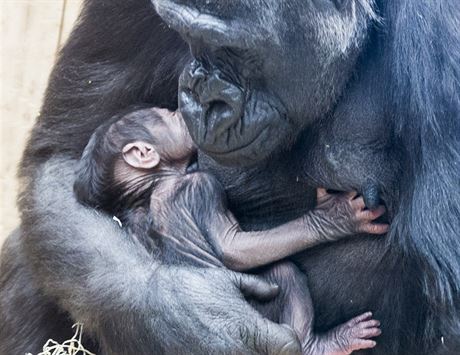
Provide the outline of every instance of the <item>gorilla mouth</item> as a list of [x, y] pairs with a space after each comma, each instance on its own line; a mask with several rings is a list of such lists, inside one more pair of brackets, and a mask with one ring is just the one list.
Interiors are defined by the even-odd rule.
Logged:
[[281, 103], [272, 96], [267, 94], [260, 90], [253, 89], [249, 90], [228, 80], [220, 69], [215, 68], [208, 70], [199, 62], [195, 59], [182, 73], [179, 86], [179, 107], [193, 139], [202, 151], [220, 163], [227, 165], [252, 165], [268, 157], [285, 139], [289, 135], [291, 130]]
[[[155, 0], [154, 4], [159, 15], [172, 27], [180, 33], [189, 44], [195, 59], [182, 73], [179, 84], [179, 107], [193, 139], [197, 145], [203, 152], [222, 164], [238, 166], [255, 164], [265, 159], [292, 135], [293, 130], [287, 119], [286, 111], [279, 99], [260, 86], [257, 74], [261, 67], [260, 58], [254, 55], [254, 44], [244, 24], [233, 25], [231, 20], [224, 20], [209, 14], [201, 12], [184, 1], [172, 0]], [[251, 73], [245, 76], [240, 72]], [[259, 83], [255, 89], [254, 81]]]
[[261, 154], [259, 151], [259, 149], [263, 148], [265, 142], [270, 140], [270, 130], [266, 127], [256, 134], [254, 138], [247, 143], [241, 146], [228, 148], [232, 150], [222, 151], [214, 151], [211, 149], [202, 149], [206, 154], [214, 158], [214, 160], [218, 161], [226, 165], [251, 165], [256, 163], [261, 160]]

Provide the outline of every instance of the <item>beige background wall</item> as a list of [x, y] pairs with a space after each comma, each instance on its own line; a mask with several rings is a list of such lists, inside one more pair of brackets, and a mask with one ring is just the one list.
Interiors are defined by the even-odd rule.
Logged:
[[57, 51], [65, 40], [78, 14], [81, 0], [0, 0], [1, 23], [0, 28], [0, 56], [1, 60], [0, 79], [0, 212], [0, 246], [8, 234], [18, 223], [18, 215], [15, 201], [18, 188], [15, 176], [17, 168], [28, 134], [39, 111], [48, 76], [56, 56]]

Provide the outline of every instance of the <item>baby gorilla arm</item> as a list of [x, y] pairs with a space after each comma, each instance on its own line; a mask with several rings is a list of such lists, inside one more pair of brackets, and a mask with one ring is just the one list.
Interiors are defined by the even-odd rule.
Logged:
[[365, 210], [365, 204], [362, 197], [358, 197], [355, 192], [346, 193], [330, 194], [323, 189], [318, 189], [318, 200], [317, 207], [311, 212], [300, 218], [267, 231], [249, 232], [243, 232], [234, 218], [229, 212], [219, 218], [219, 222], [214, 224], [215, 229], [210, 238], [225, 265], [233, 270], [243, 271], [271, 263], [322, 243], [336, 241], [345, 237], [361, 233], [380, 234], [387, 232], [389, 225], [373, 223], [373, 221], [384, 214], [385, 208], [381, 206], [374, 210]]
[[[240, 269], [247, 269], [272, 262], [294, 252], [321, 242], [337, 239], [341, 235], [365, 228], [374, 217], [362, 212], [364, 201], [355, 198], [355, 194], [347, 194], [331, 195], [322, 190], [319, 191], [317, 207], [312, 215], [287, 224], [267, 232], [257, 232], [247, 233], [241, 232], [235, 219], [225, 206], [225, 193], [218, 181], [207, 173], [194, 173], [167, 180], [162, 187], [173, 192], [166, 198], [152, 198], [152, 210], [161, 229], [163, 239], [171, 236], [175, 243], [172, 248], [176, 254], [180, 246], [190, 242], [196, 246], [193, 257], [201, 258], [203, 253], [215, 253], [218, 259], [225, 261], [232, 249], [222, 252], [222, 244], [237, 250], [235, 259]], [[281, 293], [272, 303], [256, 304], [261, 313], [282, 324], [288, 324], [294, 329], [302, 343], [302, 354], [307, 355], [345, 355], [355, 350], [375, 347], [375, 342], [369, 339], [380, 334], [378, 321], [371, 319], [371, 314], [362, 315], [321, 335], [313, 334], [313, 309], [305, 275], [293, 264], [288, 262], [282, 262], [271, 266], [263, 275], [267, 279], [279, 285]], [[330, 219], [334, 219], [340, 227], [334, 227]], [[181, 235], [185, 235], [188, 241], [178, 239]], [[225, 238], [231, 238], [231, 242], [225, 245]], [[210, 245], [212, 250], [207, 251], [204, 244]], [[316, 224], [327, 225], [320, 229]], [[182, 228], [193, 226], [187, 230]], [[181, 260], [185, 260], [182, 253]], [[201, 250], [199, 255], [196, 250]]]
[[154, 354], [255, 353], [266, 351], [271, 354], [296, 353], [299, 347], [298, 341], [291, 330], [269, 321], [256, 312], [246, 301], [243, 296], [271, 298], [277, 288], [253, 276], [235, 273], [227, 270], [175, 267], [161, 264], [132, 238], [127, 235], [109, 218], [78, 204], [73, 195], [72, 189], [75, 161], [64, 159], [53, 159], [41, 166], [27, 196], [29, 208], [23, 212], [28, 224], [23, 226], [27, 241], [25, 247], [28, 259], [34, 269], [34, 281], [38, 283], [42, 293], [56, 300], [60, 307], [70, 313], [72, 320], [82, 322], [96, 338], [104, 353], [117, 354]]

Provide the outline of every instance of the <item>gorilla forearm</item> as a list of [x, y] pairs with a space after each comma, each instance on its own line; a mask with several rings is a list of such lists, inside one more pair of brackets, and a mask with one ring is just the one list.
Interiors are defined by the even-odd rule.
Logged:
[[[23, 248], [33, 267], [32, 279], [37, 279], [41, 291], [71, 315], [72, 319], [84, 323], [100, 346], [103, 353], [122, 354], [176, 353], [199, 354], [210, 352], [224, 354], [230, 352], [250, 353], [263, 351], [270, 353], [295, 353], [300, 348], [294, 332], [262, 318], [245, 300], [241, 292], [256, 297], [274, 297], [273, 287], [251, 276], [220, 270], [184, 268], [161, 265], [146, 251], [145, 247], [126, 234], [110, 219], [80, 205], [75, 200], [72, 190], [75, 161], [64, 158], [54, 158], [40, 167], [22, 202], [23, 212], [23, 232], [27, 237]], [[218, 319], [212, 315], [217, 313], [223, 316]]]
[[[59, 310], [50, 297], [44, 296], [34, 281], [34, 270], [23, 250], [22, 246], [26, 238], [19, 228], [9, 236], [3, 245], [0, 257], [0, 318], [2, 322], [0, 329], [0, 354], [9, 355], [31, 353], [35, 354], [41, 352], [46, 341], [51, 338], [57, 341], [63, 341], [72, 337], [71, 321], [67, 318], [65, 313]], [[24, 334], [34, 334], [25, 338]]]
[[[98, 337], [109, 338], [115, 348], [114, 341], [120, 341], [120, 345], [135, 338], [140, 326], [145, 327], [148, 320], [143, 315], [153, 317], [152, 308], [148, 314], [146, 300], [150, 295], [146, 290], [153, 289], [151, 282], [154, 272], [155, 264], [143, 247], [124, 234], [119, 227], [107, 218], [78, 204], [74, 198], [72, 190], [73, 176], [73, 162], [56, 159], [45, 163], [37, 174], [31, 190], [26, 196], [28, 208], [23, 210], [24, 232], [27, 236], [25, 250], [35, 269], [43, 292], [56, 300], [58, 304], [71, 314], [75, 321], [83, 322], [89, 328], [97, 332]], [[104, 323], [108, 314], [115, 320], [108, 327]], [[131, 326], [125, 328], [127, 321]], [[120, 332], [122, 326], [125, 330]]]

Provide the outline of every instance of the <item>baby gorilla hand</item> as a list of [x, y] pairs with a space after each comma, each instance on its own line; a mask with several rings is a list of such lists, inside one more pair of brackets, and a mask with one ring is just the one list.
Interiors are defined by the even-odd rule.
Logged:
[[336, 241], [346, 236], [362, 233], [379, 234], [383, 234], [387, 232], [389, 227], [388, 224], [373, 223], [373, 221], [383, 215], [386, 210], [384, 206], [379, 206], [373, 210], [366, 210], [365, 203], [362, 197], [357, 197], [357, 192], [338, 193], [330, 194], [325, 189], [319, 188], [317, 191], [317, 206], [307, 217], [309, 222], [316, 233], [318, 233], [319, 238], [325, 241]]

